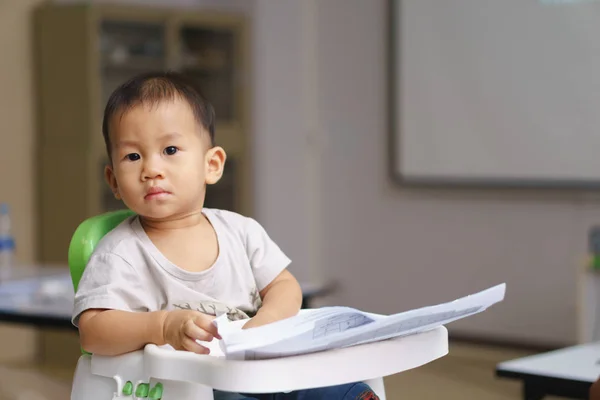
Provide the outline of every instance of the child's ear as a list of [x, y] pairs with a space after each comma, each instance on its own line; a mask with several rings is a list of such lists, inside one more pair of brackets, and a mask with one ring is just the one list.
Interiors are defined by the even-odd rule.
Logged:
[[218, 182], [221, 178], [223, 174], [224, 167], [226, 160], [226, 154], [223, 148], [216, 146], [208, 150], [205, 157], [206, 163], [206, 176], [205, 180], [206, 184], [214, 184]]
[[110, 187], [116, 199], [121, 200], [121, 198], [119, 192], [118, 185], [111, 165], [107, 164], [105, 167], [104, 173], [105, 179], [107, 183]]

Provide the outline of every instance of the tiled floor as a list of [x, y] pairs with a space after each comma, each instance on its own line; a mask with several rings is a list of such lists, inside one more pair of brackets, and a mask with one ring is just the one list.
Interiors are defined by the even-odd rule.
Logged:
[[[386, 378], [386, 391], [389, 400], [435, 399], [456, 400], [472, 399], [481, 400], [498, 400], [521, 399], [521, 388], [519, 383], [511, 380], [499, 379], [494, 376], [494, 367], [498, 362], [531, 354], [527, 351], [459, 343], [452, 343], [449, 355], [420, 368]], [[69, 398], [70, 384], [72, 373], [70, 369], [51, 367], [18, 367], [0, 366], [0, 400], [65, 400]]]

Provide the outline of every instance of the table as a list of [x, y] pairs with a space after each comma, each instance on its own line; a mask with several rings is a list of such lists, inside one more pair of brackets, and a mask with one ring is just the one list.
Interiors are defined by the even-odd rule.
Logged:
[[64, 266], [51, 266], [27, 265], [13, 268], [8, 276], [0, 284], [0, 321], [5, 322], [24, 324], [40, 327], [48, 327], [66, 329], [77, 329], [70, 323], [74, 294], [68, 268]]
[[500, 377], [522, 380], [523, 384], [523, 400], [539, 400], [547, 396], [561, 396], [570, 398], [587, 400], [591, 384], [597, 380], [600, 375], [600, 342], [594, 342], [565, 348], [553, 351], [499, 363], [496, 368], [496, 375]]
[[[24, 324], [40, 327], [46, 327], [64, 329], [76, 329], [71, 322], [74, 293], [70, 276], [66, 266], [20, 266], [11, 271], [8, 279], [0, 283], [0, 321], [4, 322]], [[333, 290], [333, 286], [301, 282], [303, 295], [302, 308], [311, 308], [314, 298], [328, 294]]]

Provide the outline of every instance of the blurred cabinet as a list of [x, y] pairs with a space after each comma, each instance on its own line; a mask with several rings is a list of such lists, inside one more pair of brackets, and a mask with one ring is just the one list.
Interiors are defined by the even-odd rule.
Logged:
[[47, 3], [35, 11], [35, 45], [38, 110], [38, 128], [40, 259], [46, 262], [65, 262], [70, 238], [78, 224], [86, 218], [99, 213], [125, 207], [122, 203], [115, 200], [102, 176], [107, 159], [101, 131], [101, 120], [104, 106], [111, 92], [131, 76], [150, 70], [180, 70], [197, 81], [205, 97], [214, 105], [217, 117], [216, 140], [229, 154], [223, 178], [217, 185], [208, 188], [206, 206], [227, 209], [251, 215], [251, 162], [249, 158], [248, 81], [248, 28], [243, 17], [236, 14], [216, 13], [186, 9], [170, 9], [92, 4], [57, 4]]

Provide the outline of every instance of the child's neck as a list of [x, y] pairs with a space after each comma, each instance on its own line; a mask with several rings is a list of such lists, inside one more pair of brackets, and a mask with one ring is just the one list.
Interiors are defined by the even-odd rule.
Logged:
[[157, 233], [157, 232], [173, 230], [183, 230], [196, 227], [207, 223], [208, 221], [201, 209], [187, 214], [178, 215], [162, 219], [154, 219], [140, 216], [140, 221], [144, 230], [148, 233], [153, 232]]

